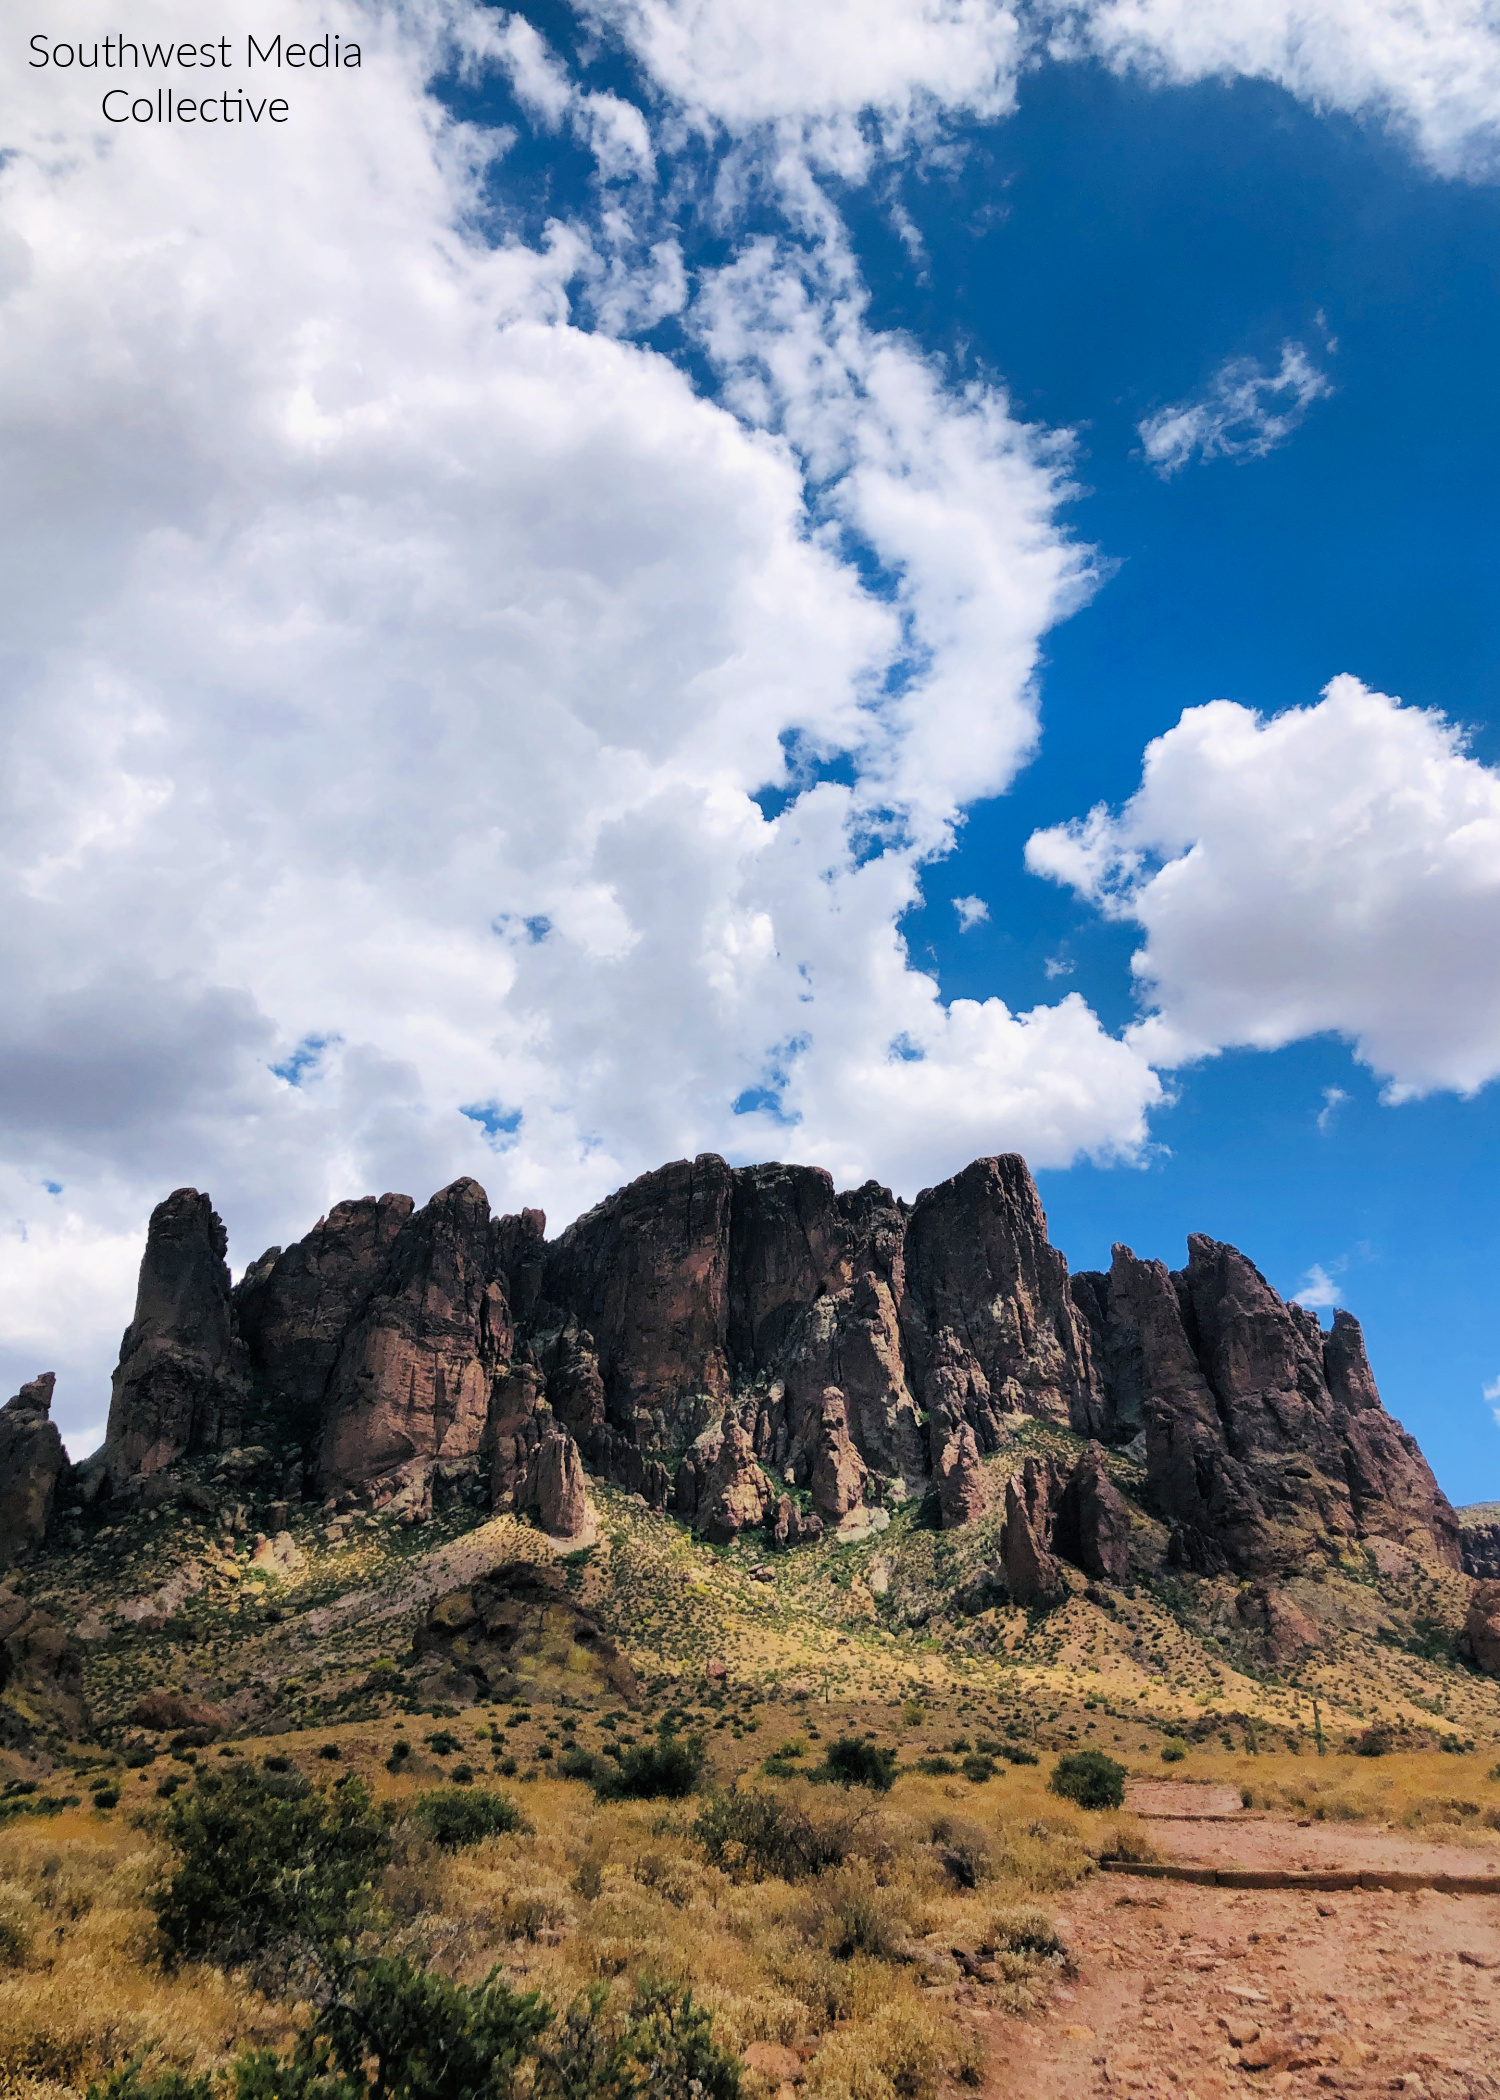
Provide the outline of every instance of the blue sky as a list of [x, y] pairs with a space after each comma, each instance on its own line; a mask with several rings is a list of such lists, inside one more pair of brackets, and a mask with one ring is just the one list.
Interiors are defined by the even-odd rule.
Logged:
[[[1192, 1229], [1236, 1241], [1278, 1286], [1361, 1316], [1382, 1390], [1458, 1501], [1500, 1496], [1492, 1208], [1500, 1041], [1500, 747], [1493, 482], [1500, 333], [1500, 37], [1471, 0], [1426, 9], [1092, 0], [1010, 14], [995, 1], [596, 0], [523, 9], [306, 0], [304, 18], [366, 40], [359, 74], [290, 83], [294, 121], [277, 140], [107, 131], [80, 75], [15, 74], [0, 182], [0, 375], [14, 596], [1, 666], [11, 867], [0, 962], [21, 993], [0, 1028], [0, 1371], [59, 1368], [58, 1415], [76, 1449], [96, 1438], [147, 1210], [183, 1181], [215, 1195], [237, 1268], [345, 1195], [478, 1174], [498, 1207], [541, 1202], [556, 1226], [632, 1173], [692, 1150], [805, 1158], [912, 1193], [984, 1150], [1024, 1150], [1072, 1264], [1106, 1265], [1113, 1239], [1177, 1263]], [[175, 0], [147, 0], [159, 34], [192, 32]]]

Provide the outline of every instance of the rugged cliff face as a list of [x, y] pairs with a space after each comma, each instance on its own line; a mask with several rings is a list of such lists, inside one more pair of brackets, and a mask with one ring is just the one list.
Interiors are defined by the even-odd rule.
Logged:
[[174, 1192], [152, 1213], [139, 1279], [135, 1316], [123, 1339], [119, 1365], [114, 1376], [104, 1453], [109, 1475], [118, 1489], [158, 1473], [189, 1454], [229, 1447], [239, 1441], [248, 1391], [246, 1354], [233, 1317], [225, 1230], [207, 1195], [185, 1187]]
[[[1381, 1409], [1356, 1321], [1340, 1312], [1326, 1335], [1313, 1314], [1283, 1302], [1237, 1250], [1196, 1235], [1180, 1272], [1117, 1247], [1110, 1272], [1069, 1277], [1021, 1158], [981, 1159], [908, 1206], [874, 1183], [840, 1194], [820, 1169], [778, 1164], [738, 1169], [709, 1154], [643, 1175], [548, 1242], [540, 1212], [495, 1219], [479, 1184], [461, 1179], [418, 1209], [400, 1195], [342, 1203], [294, 1248], [269, 1250], [230, 1293], [222, 1228], [205, 1195], [179, 1190], [152, 1217], [137, 1309], [117, 1373], [106, 1458], [117, 1493], [247, 1432], [303, 1460], [306, 1482], [328, 1498], [420, 1516], [443, 1482], [487, 1480], [493, 1508], [527, 1510], [565, 1537], [583, 1524], [585, 1464], [720, 1539], [763, 1524], [776, 1544], [882, 1520], [878, 1508], [933, 1490], [939, 1521], [957, 1525], [1004, 1506], [1003, 1580], [1018, 1599], [1054, 1601], [1067, 1563], [1094, 1580], [1121, 1581], [1145, 1535], [1105, 1468], [1105, 1448], [1126, 1446], [1145, 1459], [1144, 1512], [1167, 1523], [1175, 1562], [1266, 1579], [1366, 1537], [1388, 1537], [1456, 1567], [1458, 1525], [1413, 1442]], [[1088, 1440], [1077, 1460], [1022, 1462], [1016, 1433], [1029, 1419]], [[1014, 1478], [987, 1461], [1015, 1449]]]
[[50, 1406], [56, 1377], [48, 1372], [27, 1383], [0, 1410], [0, 1568], [8, 1568], [44, 1535], [52, 1510], [57, 1484], [68, 1462], [59, 1432], [50, 1419]]

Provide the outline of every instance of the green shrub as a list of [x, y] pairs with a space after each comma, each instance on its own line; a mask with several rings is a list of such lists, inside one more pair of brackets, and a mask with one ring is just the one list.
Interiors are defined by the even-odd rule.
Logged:
[[655, 1744], [640, 1745], [625, 1752], [615, 1768], [601, 1763], [596, 1766], [591, 1782], [599, 1799], [684, 1798], [695, 1790], [703, 1768], [704, 1751], [701, 1739], [664, 1736]]
[[1390, 1753], [1395, 1746], [1394, 1732], [1388, 1724], [1378, 1723], [1367, 1726], [1354, 1742], [1353, 1748], [1356, 1755], [1369, 1758], [1381, 1757]]
[[207, 2075], [195, 2078], [171, 2069], [143, 2077], [140, 2061], [111, 2072], [101, 2083], [88, 2086], [87, 2100], [212, 2100], [212, 2079]]
[[919, 1758], [916, 1762], [915, 1769], [926, 1776], [952, 1776], [957, 1772], [958, 1768], [951, 1758], [941, 1755], [930, 1755]]
[[883, 1792], [889, 1791], [895, 1778], [897, 1753], [894, 1748], [884, 1748], [855, 1737], [841, 1737], [828, 1746], [822, 1766], [816, 1769], [812, 1776], [820, 1780], [845, 1786], [859, 1785]]
[[985, 1754], [973, 1753], [964, 1757], [961, 1767], [962, 1773], [966, 1780], [974, 1784], [983, 1784], [994, 1776], [997, 1768], [993, 1758]]
[[390, 1856], [390, 1838], [361, 1780], [346, 1776], [326, 1791], [316, 1791], [295, 1771], [284, 1775], [236, 1764], [223, 1771], [203, 1774], [187, 1798], [171, 1801], [163, 1821], [163, 1834], [178, 1855], [178, 1867], [166, 1887], [153, 1899], [168, 1952], [175, 1959], [207, 1959], [223, 1965], [292, 1956], [301, 1948], [332, 1949], [346, 1945], [371, 1921], [375, 1909], [373, 1884]]
[[438, 1757], [444, 1757], [456, 1753], [461, 1747], [460, 1739], [449, 1730], [440, 1730], [429, 1734], [426, 1740], [427, 1747]]
[[434, 1842], [448, 1850], [477, 1844], [491, 1837], [527, 1828], [516, 1804], [504, 1795], [481, 1787], [434, 1791], [418, 1797], [413, 1812]]
[[1123, 1805], [1126, 1769], [1101, 1751], [1084, 1750], [1068, 1754], [1058, 1759], [1048, 1783], [1050, 1791], [1083, 1807], [1091, 1809], [1117, 1808]]
[[1161, 1761], [1165, 1763], [1175, 1763], [1183, 1760], [1188, 1755], [1188, 1745], [1177, 1739], [1169, 1739], [1163, 1743], [1160, 1754]]
[[845, 1811], [815, 1819], [802, 1808], [761, 1789], [733, 1789], [708, 1796], [691, 1830], [711, 1864], [757, 1881], [773, 1877], [795, 1882], [843, 1864], [849, 1856], [862, 1816]]
[[1036, 1766], [1040, 1761], [1036, 1753], [1020, 1745], [1013, 1744], [1002, 1747], [1001, 1753], [1012, 1766]]
[[117, 1806], [120, 1798], [120, 1790], [117, 1786], [107, 1785], [95, 1789], [92, 1793], [91, 1798], [94, 1807], [99, 1810], [109, 1810]]
[[1067, 1951], [1053, 1919], [1037, 1905], [1021, 1904], [1008, 1907], [995, 1913], [989, 1922], [985, 1935], [985, 1944], [993, 1950], [1048, 1959], [1065, 1959]]
[[565, 1749], [559, 1761], [559, 1771], [564, 1778], [592, 1782], [595, 1776], [596, 1761], [593, 1755], [580, 1747], [575, 1746]]

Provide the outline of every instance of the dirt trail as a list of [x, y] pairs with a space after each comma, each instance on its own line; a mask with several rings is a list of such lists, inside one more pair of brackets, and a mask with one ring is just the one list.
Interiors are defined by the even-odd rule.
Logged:
[[[1397, 2092], [1412, 2100], [1475, 2100], [1500, 2093], [1500, 1896], [1218, 1890], [1111, 1875], [1097, 1877], [1067, 1899], [1064, 1916], [1078, 1971], [1041, 2023], [995, 2022], [990, 2092], [1007, 2100], [1092, 2100], [1123, 2093], [1201, 2100], [1256, 2092], [1315, 2096]], [[1336, 1852], [1342, 1864], [1441, 1870], [1457, 1858], [1467, 1874], [1483, 1868], [1487, 1855], [1463, 1848], [1432, 1846], [1365, 1826], [1310, 1827], [1257, 1815], [1240, 1825], [1152, 1823], [1159, 1849], [1175, 1857], [1248, 1865], [1330, 1864]]]

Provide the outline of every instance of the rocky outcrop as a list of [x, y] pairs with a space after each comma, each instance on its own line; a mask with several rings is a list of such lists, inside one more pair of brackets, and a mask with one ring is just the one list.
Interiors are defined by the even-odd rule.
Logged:
[[1193, 1568], [1266, 1576], [1301, 1565], [1310, 1552], [1339, 1551], [1372, 1534], [1392, 1538], [1450, 1567], [1459, 1562], [1457, 1521], [1413, 1440], [1381, 1408], [1356, 1320], [1340, 1311], [1326, 1336], [1313, 1313], [1281, 1300], [1251, 1263], [1233, 1247], [1194, 1234], [1186, 1269], [1174, 1274], [1117, 1246], [1109, 1275], [1074, 1278], [1074, 1298], [1092, 1327], [1110, 1423], [1117, 1436], [1144, 1422], [1148, 1494], [1157, 1512], [1172, 1526], [1171, 1558]]
[[853, 1442], [844, 1397], [837, 1388], [828, 1387], [822, 1397], [818, 1438], [811, 1473], [810, 1487], [814, 1510], [826, 1526], [835, 1525], [863, 1503], [868, 1470]]
[[1476, 1583], [1468, 1604], [1464, 1630], [1467, 1643], [1479, 1669], [1489, 1676], [1500, 1676], [1500, 1581], [1485, 1581]]
[[638, 1693], [635, 1673], [626, 1657], [569, 1595], [561, 1568], [525, 1561], [506, 1562], [466, 1588], [447, 1593], [432, 1604], [412, 1643], [415, 1671], [453, 1696], [525, 1697], [547, 1701], [601, 1693], [632, 1702]]
[[39, 1735], [57, 1732], [75, 1740], [87, 1733], [90, 1719], [83, 1695], [83, 1651], [59, 1623], [8, 1586], [0, 1588], [0, 1742], [27, 1748]]
[[731, 1173], [722, 1158], [708, 1154], [671, 1164], [638, 1179], [575, 1222], [548, 1249], [542, 1288], [547, 1301], [570, 1312], [593, 1339], [610, 1424], [642, 1445], [667, 1438], [656, 1420], [696, 1393], [723, 1402], [731, 1387], [726, 1349]]
[[144, 1693], [130, 1710], [128, 1718], [135, 1726], [157, 1733], [190, 1733], [203, 1744], [225, 1734], [230, 1724], [227, 1714], [219, 1707], [164, 1688], [157, 1688]]
[[940, 1450], [961, 1421], [969, 1421], [982, 1452], [993, 1452], [1006, 1440], [1006, 1418], [1018, 1414], [1043, 1417], [1091, 1435], [1103, 1427], [1103, 1400], [1092, 1362], [1089, 1331], [1070, 1294], [1066, 1261], [1049, 1243], [1038, 1192], [1023, 1159], [1013, 1154], [976, 1161], [952, 1179], [918, 1196], [906, 1230], [902, 1329], [918, 1397], [931, 1419], [934, 1450]]
[[58, 1482], [68, 1464], [60, 1433], [49, 1417], [56, 1374], [46, 1373], [27, 1383], [0, 1410], [0, 1568], [10, 1567], [44, 1536], [51, 1514]]
[[756, 1459], [753, 1443], [742, 1423], [731, 1417], [724, 1423], [700, 1435], [677, 1472], [674, 1494], [674, 1509], [712, 1542], [725, 1543], [743, 1530], [762, 1525], [777, 1503], [775, 1489]]
[[1025, 1608], [1050, 1608], [1062, 1602], [1068, 1594], [1066, 1580], [1047, 1544], [1052, 1518], [1049, 1470], [1028, 1459], [1022, 1474], [1009, 1478], [1005, 1492], [1005, 1518], [1001, 1538], [1001, 1560], [1006, 1588], [1012, 1601]]
[[261, 1499], [301, 1492], [295, 1447], [324, 1496], [421, 1522], [439, 1497], [488, 1467], [493, 1505], [560, 1527], [581, 1520], [584, 1466], [720, 1539], [763, 1524], [785, 1543], [817, 1525], [843, 1526], [865, 1505], [896, 1505], [934, 1484], [945, 1525], [972, 1522], [986, 1507], [985, 1460], [1013, 1445], [1026, 1417], [1070, 1428], [1101, 1448], [1027, 1516], [1037, 1550], [1106, 1582], [1121, 1579], [1138, 1537], [1101, 1447], [1144, 1455], [1149, 1509], [1167, 1525], [1175, 1563], [1270, 1581], [1307, 1558], [1375, 1537], [1457, 1566], [1457, 1524], [1414, 1443], [1381, 1408], [1356, 1321], [1340, 1312], [1325, 1335], [1313, 1314], [1283, 1302], [1237, 1250], [1198, 1236], [1181, 1272], [1116, 1247], [1110, 1272], [1069, 1277], [1024, 1162], [1013, 1154], [979, 1160], [908, 1205], [874, 1182], [840, 1194], [822, 1170], [778, 1163], [735, 1169], [705, 1154], [640, 1177], [548, 1242], [540, 1211], [492, 1220], [484, 1190], [462, 1179], [418, 1209], [398, 1195], [340, 1204], [292, 1249], [268, 1251], [229, 1294], [222, 1230], [206, 1197], [180, 1190], [153, 1216], [136, 1319], [125, 1340], [106, 1455], [113, 1480], [139, 1493], [212, 1493], [170, 1471], [184, 1455], [234, 1442], [248, 1408], [275, 1469]]
[[1261, 1584], [1241, 1591], [1236, 1601], [1236, 1613], [1241, 1623], [1262, 1636], [1268, 1661], [1277, 1668], [1296, 1664], [1322, 1647], [1322, 1633], [1318, 1626], [1285, 1590], [1275, 1585]]
[[347, 1330], [371, 1298], [402, 1228], [415, 1210], [411, 1197], [389, 1194], [338, 1203], [304, 1239], [283, 1251], [273, 1247], [250, 1267], [233, 1293], [235, 1314], [252, 1373], [282, 1435], [311, 1449], [322, 1432], [326, 1389]]
[[966, 1421], [957, 1425], [938, 1454], [934, 1471], [943, 1528], [953, 1528], [973, 1520], [985, 1511], [989, 1498], [973, 1427]]
[[489, 1200], [480, 1185], [466, 1177], [445, 1188], [401, 1223], [375, 1288], [357, 1319], [344, 1335], [328, 1378], [318, 1479], [325, 1492], [337, 1493], [422, 1457], [459, 1465], [476, 1462], [487, 1422], [494, 1374], [511, 1355], [512, 1325], [504, 1290], [491, 1274]]
[[1057, 1494], [1051, 1541], [1053, 1552], [1097, 1580], [1116, 1584], [1126, 1579], [1130, 1569], [1132, 1526], [1128, 1501], [1107, 1475], [1100, 1446], [1093, 1444], [1085, 1450]]
[[1471, 1505], [1457, 1512], [1461, 1522], [1460, 1546], [1463, 1571], [1476, 1579], [1500, 1580], [1500, 1504]]
[[225, 1230], [207, 1195], [185, 1187], [172, 1193], [151, 1215], [140, 1274], [134, 1319], [125, 1334], [111, 1399], [103, 1459], [115, 1489], [125, 1490], [190, 1454], [227, 1448], [239, 1441], [248, 1390], [246, 1355], [233, 1319]]

